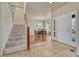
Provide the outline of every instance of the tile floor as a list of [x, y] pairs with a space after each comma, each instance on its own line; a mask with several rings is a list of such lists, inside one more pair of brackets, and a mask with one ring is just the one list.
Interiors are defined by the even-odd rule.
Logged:
[[75, 57], [75, 51], [73, 52], [69, 50], [74, 49], [76, 49], [72, 47], [61, 43], [56, 41], [52, 41], [52, 47], [44, 49], [40, 49], [37, 47], [34, 48], [28, 51], [26, 50], [16, 52], [7, 54], [5, 55], [2, 56], [4, 57]]

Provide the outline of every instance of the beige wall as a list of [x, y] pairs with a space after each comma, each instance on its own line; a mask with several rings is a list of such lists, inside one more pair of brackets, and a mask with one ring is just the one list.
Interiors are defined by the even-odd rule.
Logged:
[[13, 23], [16, 24], [24, 24], [25, 23], [24, 18], [24, 10], [21, 8], [19, 8], [15, 7], [14, 10], [14, 18]]

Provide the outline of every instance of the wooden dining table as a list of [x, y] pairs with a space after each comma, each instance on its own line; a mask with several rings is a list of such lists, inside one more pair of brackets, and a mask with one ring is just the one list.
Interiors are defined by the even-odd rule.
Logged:
[[35, 38], [36, 38], [40, 36], [42, 36], [44, 38], [46, 35], [46, 30], [42, 29], [38, 29], [40, 30], [35, 30]]

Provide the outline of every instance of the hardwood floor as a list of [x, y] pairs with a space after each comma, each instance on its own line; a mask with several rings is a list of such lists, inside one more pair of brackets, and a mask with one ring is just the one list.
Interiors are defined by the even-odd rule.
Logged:
[[[52, 41], [52, 47], [48, 48], [44, 49], [46, 48], [40, 49], [37, 47], [35, 47], [28, 51], [29, 50], [25, 50], [21, 51], [8, 54], [4, 55], [4, 57], [75, 57], [76, 55], [75, 56], [75, 51], [72, 52], [71, 49], [75, 49], [75, 48], [61, 43], [56, 41]], [[38, 46], [39, 46], [39, 45], [38, 44]]]
[[44, 37], [40, 35], [38, 36], [31, 36], [31, 38], [30, 43], [33, 44], [34, 44], [46, 41], [46, 37], [44, 35]]

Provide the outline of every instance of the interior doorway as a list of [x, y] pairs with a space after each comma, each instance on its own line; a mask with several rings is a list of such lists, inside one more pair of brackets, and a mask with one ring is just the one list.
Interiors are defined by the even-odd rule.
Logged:
[[39, 43], [44, 42], [49, 39], [50, 36], [51, 38], [51, 22], [50, 21], [48, 22], [49, 21], [44, 21], [34, 20], [30, 20], [28, 21], [28, 25], [30, 28], [30, 44], [35, 44]]

